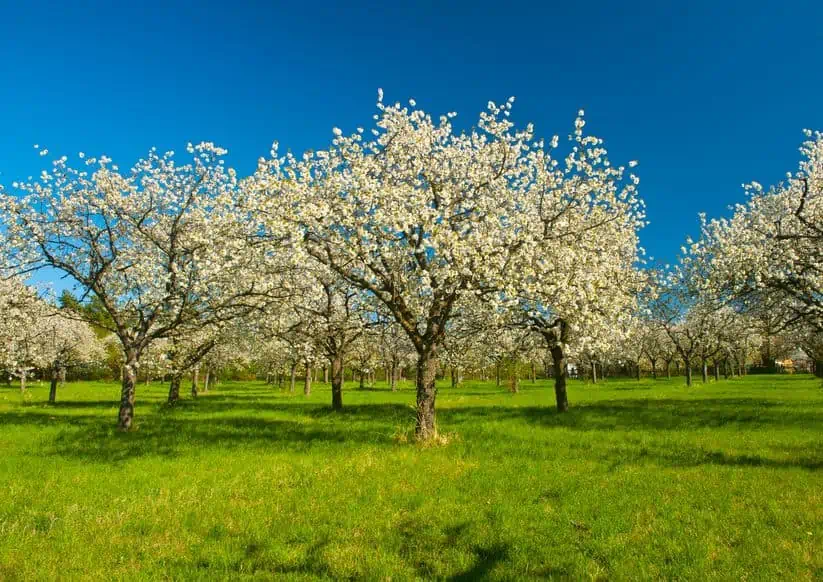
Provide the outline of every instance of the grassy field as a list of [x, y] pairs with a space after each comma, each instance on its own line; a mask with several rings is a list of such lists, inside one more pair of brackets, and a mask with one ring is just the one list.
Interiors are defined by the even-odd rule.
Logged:
[[164, 405], [165, 386], [138, 387], [137, 430], [125, 435], [114, 430], [118, 389], [114, 384], [69, 384], [58, 394], [59, 404], [47, 406], [47, 385], [35, 386], [24, 397], [15, 389], [0, 387], [0, 580], [72, 578], [205, 579], [560, 579], [823, 580], [823, 388], [809, 376], [760, 376], [684, 388], [681, 381], [610, 381], [596, 385], [570, 384], [571, 412], [558, 416], [548, 382], [524, 383], [516, 396], [484, 383], [440, 389], [438, 422], [449, 443], [427, 449], [405, 441], [413, 428], [412, 387], [394, 394], [383, 388], [345, 390], [346, 411], [331, 413], [329, 387], [318, 384], [309, 399], [257, 383], [222, 384], [209, 394], [171, 409]]

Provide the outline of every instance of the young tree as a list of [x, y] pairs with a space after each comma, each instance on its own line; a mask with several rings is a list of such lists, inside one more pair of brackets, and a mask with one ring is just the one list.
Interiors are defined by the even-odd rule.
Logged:
[[61, 377], [65, 377], [66, 369], [87, 365], [104, 360], [107, 354], [104, 342], [99, 339], [92, 328], [86, 321], [79, 319], [77, 315], [65, 310], [52, 310], [41, 322], [42, 331], [40, 338], [42, 359], [47, 362], [50, 373], [50, 380], [49, 403], [55, 403], [58, 384]]
[[47, 356], [44, 351], [43, 335], [47, 330], [43, 323], [50, 312], [48, 305], [39, 297], [35, 289], [26, 285], [17, 276], [6, 279], [0, 279], [0, 368], [10, 376], [20, 377], [20, 386], [21, 392], [25, 391], [28, 373], [35, 368], [44, 367], [47, 363]]

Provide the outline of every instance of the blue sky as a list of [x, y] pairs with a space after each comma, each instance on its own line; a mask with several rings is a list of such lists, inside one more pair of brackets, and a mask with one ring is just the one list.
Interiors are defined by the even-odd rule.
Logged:
[[186, 141], [211, 140], [230, 150], [230, 164], [247, 173], [275, 139], [294, 152], [328, 145], [334, 125], [348, 131], [370, 122], [378, 86], [391, 102], [415, 97], [419, 105], [436, 114], [456, 110], [464, 123], [472, 123], [487, 101], [517, 96], [513, 119], [519, 123], [534, 122], [539, 135], [568, 134], [578, 108], [585, 108], [590, 132], [605, 138], [614, 162], [636, 159], [651, 224], [642, 233], [643, 244], [657, 259], [673, 261], [685, 236], [697, 230], [697, 212], [718, 215], [743, 198], [740, 183], [753, 180], [771, 184], [796, 167], [802, 128], [823, 129], [823, 2], [656, 1], [587, 3], [437, 2], [363, 4], [235, 2], [150, 3], [2, 3], [0, 21], [0, 183], [38, 173], [46, 161], [31, 148], [36, 142], [54, 154], [105, 153], [125, 168], [152, 146], [182, 151]]

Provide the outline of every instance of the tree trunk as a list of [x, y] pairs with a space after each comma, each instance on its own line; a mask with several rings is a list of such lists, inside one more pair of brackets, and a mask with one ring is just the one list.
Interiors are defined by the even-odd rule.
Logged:
[[536, 384], [536, 367], [534, 363], [535, 362], [531, 362], [531, 380], [532, 384]]
[[390, 384], [392, 392], [396, 392], [397, 366], [395, 362], [391, 362], [391, 371]]
[[501, 365], [499, 361], [496, 364], [496, 387], [500, 388], [501, 384]]
[[515, 366], [513, 371], [510, 377], [510, 393], [519, 393], [519, 375], [518, 377], [516, 366]]
[[596, 362], [592, 360], [591, 365], [591, 369], [592, 381], [595, 385], [596, 384], [598, 380], [597, 373], [597, 369]]
[[59, 377], [58, 365], [52, 366], [50, 387], [48, 403], [53, 404], [56, 402], [56, 396]]
[[665, 362], [666, 366], [665, 365], [667, 379], [671, 379], [671, 362], [672, 361], [668, 360]]
[[[324, 384], [328, 384], [329, 382], [329, 368], [325, 366], [323, 368], [323, 380]], [[341, 386], [342, 384], [342, 377], [341, 379]]]
[[720, 378], [719, 363], [716, 359], [714, 362], [714, 375], [715, 381], [719, 381]]
[[656, 376], [657, 360], [655, 359], [651, 361], [652, 376], [653, 380], [656, 380]]
[[553, 363], [553, 370], [555, 378], [555, 389], [556, 403], [558, 412], [564, 412], [568, 411], [569, 407], [566, 384], [567, 370], [567, 364], [563, 346], [558, 344], [553, 346], [550, 351]]
[[687, 387], [692, 387], [692, 370], [691, 363], [689, 359], [684, 359], [683, 363], [685, 368], [686, 380]]
[[61, 366], [59, 370], [59, 385], [60, 387], [64, 387], [66, 382], [67, 370], [65, 366]]
[[21, 394], [25, 392], [27, 385], [26, 381], [27, 379], [27, 370], [23, 369], [25, 370], [21, 370], [20, 377], [20, 388]]
[[168, 399], [168, 404], [175, 404], [179, 400], [180, 394], [181, 375], [175, 373], [171, 378]]
[[125, 431], [129, 430], [133, 423], [135, 395], [135, 391], [137, 380], [137, 375], [138, 355], [136, 351], [129, 350], [126, 355], [126, 359], [123, 369], [123, 380], [121, 388], [121, 396], [118, 417], [118, 428]]
[[417, 439], [425, 441], [436, 436], [435, 417], [436, 377], [438, 363], [435, 348], [430, 349], [418, 354], [416, 385], [417, 416], [415, 434]]
[[451, 387], [454, 388], [457, 386], [457, 375], [456, 370], [453, 366], [451, 369]]
[[359, 389], [361, 390], [365, 389], [365, 372], [361, 371], [359, 375]]
[[204, 392], [208, 392], [210, 386], [211, 376], [210, 370], [211, 369], [207, 368], [205, 377], [204, 382]]
[[724, 379], [728, 380], [729, 376], [729, 363], [728, 359], [724, 359], [723, 362], [723, 371]]
[[192, 397], [196, 398], [198, 395], [199, 371], [199, 365], [194, 367], [192, 374], [192, 378], [191, 393]]
[[343, 406], [342, 394], [343, 380], [343, 365], [342, 356], [336, 355], [331, 358], [331, 372], [332, 394], [332, 409], [336, 411], [342, 410]]
[[635, 365], [636, 367], [636, 380], [639, 381], [641, 380], [641, 370], [640, 361], [637, 361]]
[[707, 360], [702, 358], [701, 363], [701, 371], [702, 383], [707, 383], [708, 377], [708, 369]]
[[304, 395], [309, 396], [311, 393], [312, 374], [312, 370], [310, 364], [306, 362], [305, 367], [304, 392]]
[[293, 393], [295, 392], [295, 388], [296, 374], [297, 363], [295, 362], [291, 365], [290, 388], [290, 392]]

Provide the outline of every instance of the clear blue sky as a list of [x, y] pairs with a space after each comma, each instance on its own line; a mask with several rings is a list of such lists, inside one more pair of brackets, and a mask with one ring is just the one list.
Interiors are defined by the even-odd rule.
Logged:
[[615, 161], [640, 160], [641, 189], [652, 224], [642, 232], [643, 245], [658, 259], [673, 261], [686, 234], [696, 232], [698, 211], [717, 216], [742, 197], [740, 183], [753, 180], [773, 184], [796, 165], [802, 128], [823, 129], [823, 2], [702, 1], [574, 2], [388, 2], [357, 6], [350, 3], [234, 2], [153, 3], [3, 3], [0, 14], [0, 179], [4, 184], [37, 172], [47, 160], [37, 156], [31, 144], [47, 146], [52, 154], [105, 153], [125, 168], [150, 147], [181, 150], [187, 141], [211, 140], [231, 150], [230, 163], [247, 173], [275, 139], [295, 152], [326, 146], [336, 125], [347, 131], [370, 122], [378, 86], [391, 102], [412, 97], [433, 114], [456, 110], [464, 123], [471, 123], [487, 101], [516, 95], [515, 121], [535, 123], [539, 135], [568, 134], [578, 108], [585, 108], [591, 132], [604, 137]]

